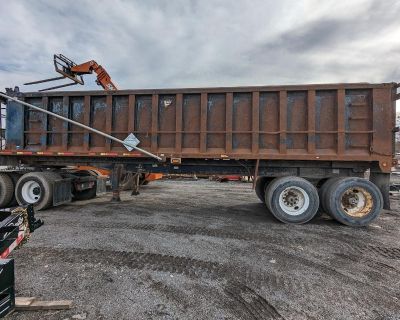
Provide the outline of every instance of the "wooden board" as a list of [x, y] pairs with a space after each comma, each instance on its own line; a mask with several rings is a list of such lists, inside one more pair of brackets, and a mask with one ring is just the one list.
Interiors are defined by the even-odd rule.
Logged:
[[16, 301], [15, 308], [16, 311], [21, 311], [26, 310], [24, 311], [41, 310], [57, 310], [70, 309], [72, 304], [72, 300], [66, 300], [44, 301], [37, 301], [36, 298], [32, 297], [16, 297]]
[[32, 303], [36, 300], [36, 297], [16, 297], [15, 300], [16, 306], [21, 307], [29, 306]]

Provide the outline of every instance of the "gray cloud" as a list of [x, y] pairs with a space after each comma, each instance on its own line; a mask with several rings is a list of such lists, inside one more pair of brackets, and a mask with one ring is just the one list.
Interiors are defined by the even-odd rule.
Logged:
[[[89, 0], [76, 2], [41, 0], [37, 1], [16, 0], [3, 2], [0, 17], [0, 88], [20, 85], [24, 82], [53, 76], [52, 53], [62, 53], [80, 63], [93, 58], [105, 66], [117, 84], [122, 88], [186, 87], [329, 82], [371, 82], [400, 81], [399, 59], [400, 55], [400, 2], [392, 0], [335, 0], [306, 0], [302, 1], [288, 0], [277, 1], [251, 0], [232, 1], [222, 0], [187, 1], [183, 0], [159, 1], [96, 1], [96, 6]], [[73, 89], [97, 89], [92, 75], [85, 78], [88, 86]], [[22, 87], [23, 91], [37, 88]]]
[[303, 24], [295, 30], [289, 30], [272, 41], [269, 45], [278, 46], [296, 52], [307, 52], [317, 50], [327, 51], [334, 47], [341, 46], [345, 46], [349, 43], [356, 41], [368, 41], [378, 36], [382, 36], [389, 29], [393, 27], [399, 28], [398, 17], [397, 15], [400, 11], [400, 6], [398, 1], [383, 1], [375, 0], [373, 1], [365, 1], [364, 7], [354, 11], [351, 15], [346, 17], [325, 15], [311, 22]]

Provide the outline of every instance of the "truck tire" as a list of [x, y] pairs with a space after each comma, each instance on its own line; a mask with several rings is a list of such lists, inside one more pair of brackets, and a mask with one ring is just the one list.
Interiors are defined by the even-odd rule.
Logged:
[[12, 180], [10, 176], [6, 173], [0, 173], [0, 208], [4, 208], [8, 206], [11, 202], [14, 194], [14, 185]]
[[255, 185], [255, 192], [257, 196], [260, 200], [261, 202], [265, 203], [265, 192], [266, 188], [268, 185], [274, 178], [270, 177], [260, 176], [261, 177], [257, 177]]
[[338, 180], [331, 184], [326, 192], [325, 200], [325, 204], [328, 214], [341, 223], [350, 226], [359, 227], [367, 225], [377, 218], [383, 207], [383, 198], [381, 193], [377, 186], [368, 180], [355, 177], [343, 178]]
[[344, 178], [340, 177], [333, 177], [331, 178], [330, 178], [324, 182], [319, 190], [320, 208], [323, 212], [328, 213], [327, 210], [326, 205], [325, 205], [327, 197], [327, 193], [331, 185], [337, 181]]
[[280, 222], [295, 224], [302, 224], [311, 220], [317, 213], [319, 205], [319, 198], [317, 190], [313, 184], [303, 178], [291, 176], [274, 179], [267, 187], [265, 193], [265, 201], [268, 209]]
[[33, 204], [36, 210], [42, 210], [48, 208], [52, 206], [53, 200], [53, 181], [57, 180], [62, 178], [58, 174], [51, 172], [31, 172], [25, 174], [19, 179], [15, 188], [15, 195], [18, 203], [21, 205]]
[[78, 192], [75, 192], [73, 196], [74, 201], [88, 200], [92, 199], [96, 197], [97, 185], [95, 184], [92, 188], [83, 190]]
[[7, 172], [7, 173], [10, 177], [13, 183], [13, 195], [11, 200], [9, 204], [8, 205], [9, 207], [13, 207], [18, 205], [18, 203], [15, 196], [15, 187], [18, 181], [22, 174], [21, 174], [18, 172]]

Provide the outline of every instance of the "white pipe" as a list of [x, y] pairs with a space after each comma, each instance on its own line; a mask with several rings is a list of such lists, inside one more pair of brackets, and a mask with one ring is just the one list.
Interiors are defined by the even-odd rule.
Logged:
[[0, 96], [16, 102], [23, 105], [55, 117], [67, 122], [71, 123], [75, 125], [98, 134], [105, 137], [109, 139], [120, 143], [124, 145], [132, 148], [140, 152], [158, 160], [159, 162], [164, 160], [160, 157], [147, 151], [136, 146], [130, 144], [103, 132], [70, 119], [49, 111], [44, 109], [25, 102], [17, 99], [17, 98], [12, 97], [0, 92]]

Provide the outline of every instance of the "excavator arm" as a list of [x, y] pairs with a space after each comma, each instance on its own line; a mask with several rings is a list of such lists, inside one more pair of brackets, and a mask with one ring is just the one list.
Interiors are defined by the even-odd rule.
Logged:
[[112, 81], [110, 76], [104, 68], [95, 61], [93, 60], [87, 62], [71, 67], [71, 72], [77, 74], [77, 75], [96, 73], [97, 77], [96, 83], [101, 86], [104, 90], [117, 90], [116, 86]]
[[62, 75], [59, 77], [42, 80], [26, 83], [24, 85], [29, 85], [65, 79], [69, 79], [73, 81], [72, 82], [40, 90], [38, 91], [44, 91], [56, 89], [73, 85], [79, 84], [84, 85], [82, 75], [96, 73], [97, 77], [96, 83], [102, 87], [105, 90], [109, 91], [114, 90], [118, 90], [117, 86], [113, 82], [110, 76], [104, 68], [95, 61], [91, 60], [81, 64], [77, 64], [68, 58], [61, 54], [54, 54], [54, 63], [55, 71]]

